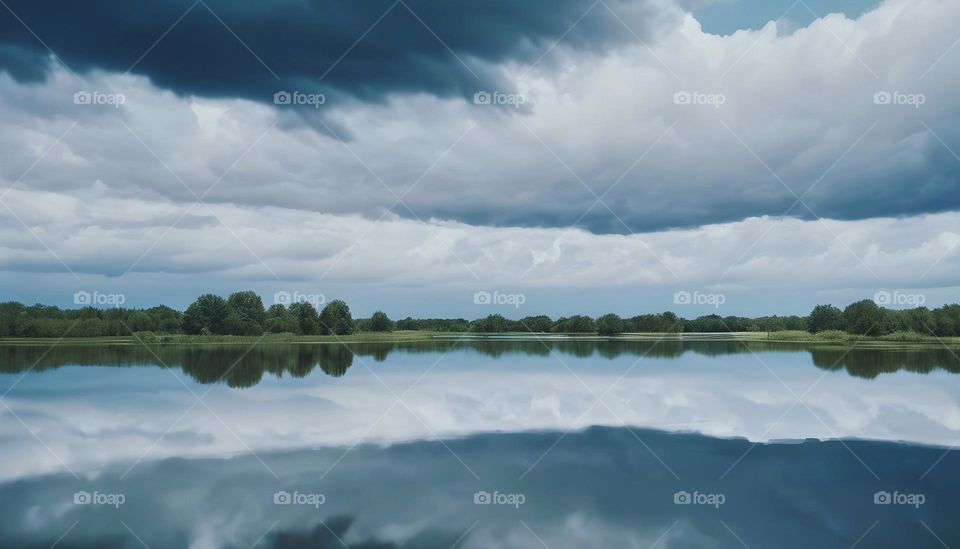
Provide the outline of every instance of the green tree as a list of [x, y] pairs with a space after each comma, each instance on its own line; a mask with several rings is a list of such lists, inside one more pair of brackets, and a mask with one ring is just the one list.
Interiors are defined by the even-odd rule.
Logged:
[[334, 300], [327, 304], [320, 313], [319, 322], [321, 333], [325, 335], [329, 334], [344, 335], [350, 334], [353, 330], [353, 319], [348, 305], [343, 300]]
[[623, 320], [617, 314], [607, 314], [600, 317], [596, 320], [596, 326], [597, 330], [600, 335], [611, 335], [623, 333], [625, 325]]
[[595, 323], [593, 319], [587, 316], [581, 315], [575, 315], [568, 318], [558, 320], [555, 326], [555, 331], [562, 333], [596, 333], [596, 328]]
[[371, 317], [369, 325], [370, 331], [377, 332], [388, 332], [393, 330], [393, 323], [383, 311], [375, 311]]
[[730, 332], [732, 328], [729, 323], [730, 317], [726, 319], [715, 314], [711, 314], [698, 317], [692, 320], [685, 321], [684, 332]]
[[304, 301], [299, 301], [290, 305], [289, 311], [293, 319], [297, 334], [302, 335], [311, 335], [317, 333], [318, 323], [318, 317], [316, 309], [309, 303]]
[[960, 335], [960, 305], [956, 304], [942, 306], [932, 311], [936, 335], [941, 336], [955, 336]]
[[127, 322], [130, 331], [134, 332], [151, 331], [155, 329], [155, 326], [152, 318], [146, 313], [142, 311], [134, 311], [129, 316]]
[[161, 305], [144, 310], [151, 318], [154, 324], [153, 330], [164, 333], [180, 333], [182, 329], [181, 324], [182, 313], [167, 306]]
[[923, 306], [906, 311], [907, 322], [909, 326], [909, 330], [917, 333], [930, 335], [934, 332], [935, 326], [932, 313], [927, 307]]
[[264, 330], [263, 325], [265, 317], [264, 307], [261, 298], [253, 291], [232, 292], [227, 301], [230, 309], [226, 323], [226, 332], [235, 335], [253, 335], [262, 334]]
[[258, 324], [262, 324], [265, 318], [265, 311], [263, 303], [259, 295], [252, 291], [242, 291], [232, 293], [228, 298], [228, 303], [231, 309], [238, 314], [243, 321], [249, 321]]
[[508, 322], [506, 318], [498, 314], [491, 314], [484, 318], [476, 320], [472, 324], [472, 331], [483, 333], [501, 333], [507, 331]]
[[635, 316], [625, 321], [626, 325], [625, 330], [630, 332], [649, 333], [675, 333], [683, 331], [683, 321], [676, 316], [673, 312], [668, 311], [660, 314], [645, 314]]
[[520, 323], [524, 330], [524, 331], [548, 333], [553, 330], [553, 322], [548, 315], [539, 315], [537, 316], [528, 316], [520, 320]]
[[274, 304], [269, 307], [265, 314], [264, 327], [265, 331], [272, 333], [298, 333], [298, 323], [291, 312], [283, 304]]
[[885, 310], [880, 307], [872, 300], [862, 300], [851, 304], [846, 307], [843, 312], [843, 325], [845, 330], [849, 333], [859, 335], [882, 335], [889, 332], [889, 326], [886, 320]]
[[188, 307], [183, 316], [183, 329], [186, 334], [224, 334], [226, 322], [229, 312], [229, 307], [226, 300], [219, 296], [212, 294], [204, 294]]
[[656, 323], [658, 327], [657, 332], [668, 333], [676, 333], [681, 332], [683, 328], [683, 324], [680, 318], [674, 313], [670, 311], [667, 311], [656, 316]]
[[843, 312], [838, 308], [832, 305], [816, 305], [809, 316], [806, 329], [810, 332], [814, 333], [829, 330], [842, 330], [844, 326]]
[[25, 307], [20, 302], [7, 302], [0, 304], [0, 335], [5, 337], [16, 335], [16, 330], [17, 320], [24, 311]]

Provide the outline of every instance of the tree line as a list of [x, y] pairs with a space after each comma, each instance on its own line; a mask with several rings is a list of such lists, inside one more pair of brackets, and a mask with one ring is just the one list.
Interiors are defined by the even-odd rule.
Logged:
[[233, 292], [226, 298], [213, 294], [203, 294], [181, 312], [166, 306], [141, 309], [131, 308], [95, 308], [63, 309], [53, 306], [40, 305], [26, 306], [17, 302], [0, 303], [0, 337], [62, 337], [128, 336], [138, 332], [151, 332], [163, 334], [211, 335], [260, 335], [266, 333], [290, 333], [300, 335], [347, 335], [357, 331], [391, 331], [394, 324], [380, 310], [367, 319], [354, 319], [347, 304], [341, 300], [330, 301], [319, 311], [309, 302], [296, 302], [289, 305], [277, 304], [265, 307], [259, 295], [252, 291]]
[[318, 310], [312, 303], [302, 301], [265, 307], [259, 295], [252, 291], [239, 291], [226, 297], [210, 294], [201, 295], [182, 312], [166, 306], [146, 308], [84, 308], [67, 309], [39, 304], [29, 306], [16, 302], [0, 303], [0, 337], [63, 337], [128, 336], [139, 331], [163, 334], [258, 336], [267, 333], [285, 333], [301, 335], [347, 335], [357, 332], [386, 332], [396, 330], [495, 333], [517, 332], [590, 334], [714, 332], [772, 332], [790, 330], [816, 332], [839, 331], [859, 335], [880, 336], [898, 332], [910, 332], [941, 337], [960, 336], [960, 305], [952, 304], [937, 308], [887, 309], [870, 300], [857, 301], [843, 309], [830, 305], [818, 305], [807, 315], [748, 317], [707, 315], [688, 320], [670, 312], [638, 315], [624, 318], [612, 313], [596, 317], [577, 315], [554, 319], [545, 315], [529, 316], [514, 320], [495, 313], [476, 320], [433, 318], [392, 320], [380, 310], [367, 318], [353, 318], [349, 306], [342, 300], [331, 301]]

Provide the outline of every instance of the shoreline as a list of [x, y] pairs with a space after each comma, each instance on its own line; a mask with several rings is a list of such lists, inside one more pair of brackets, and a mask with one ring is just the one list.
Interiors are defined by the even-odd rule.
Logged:
[[44, 338], [10, 337], [0, 338], [0, 346], [67, 345], [178, 345], [279, 344], [352, 344], [375, 343], [407, 343], [425, 341], [536, 341], [547, 342], [564, 341], [655, 342], [659, 341], [773, 343], [784, 343], [833, 346], [849, 348], [901, 348], [913, 346], [932, 347], [960, 347], [960, 337], [940, 337], [915, 334], [893, 334], [885, 336], [860, 336], [835, 332], [826, 337], [814, 333], [790, 331], [786, 332], [723, 332], [627, 333], [611, 335], [564, 333], [404, 331], [387, 332], [362, 332], [346, 336], [322, 335], [267, 334], [263, 336], [200, 335], [138, 333], [130, 336], [116, 336]]

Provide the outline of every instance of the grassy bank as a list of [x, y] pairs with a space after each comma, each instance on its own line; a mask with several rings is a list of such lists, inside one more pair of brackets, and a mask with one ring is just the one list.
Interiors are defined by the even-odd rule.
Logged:
[[195, 335], [138, 333], [132, 336], [115, 336], [64, 338], [0, 338], [0, 345], [44, 345], [48, 346], [58, 343], [72, 345], [133, 345], [146, 344], [150, 345], [239, 344], [313, 344], [338, 343], [399, 342], [406, 342], [430, 339], [441, 333], [429, 331], [396, 331], [392, 332], [365, 332], [341, 336], [323, 335], [268, 334], [261, 336]]
[[605, 341], [746, 341], [823, 344], [843, 346], [896, 346], [920, 344], [960, 346], [960, 337], [937, 337], [909, 332], [899, 332], [882, 336], [862, 336], [834, 330], [815, 333], [803, 331], [687, 333], [628, 333], [609, 336], [594, 334], [542, 334], [523, 332], [499, 333], [475, 333], [402, 330], [390, 332], [361, 332], [344, 336], [322, 335], [269, 334], [262, 336], [194, 335], [140, 333], [130, 336], [81, 337], [73, 338], [0, 338], [0, 345], [26, 345], [49, 346], [59, 343], [73, 345], [155, 345], [306, 344], [363, 343], [396, 343], [422, 341], [441, 338], [446, 340], [469, 339], [551, 340], [562, 339]]
[[939, 337], [910, 332], [897, 332], [881, 336], [867, 336], [857, 335], [835, 330], [814, 333], [803, 331], [784, 331], [741, 334], [737, 337], [749, 340], [759, 340], [775, 342], [787, 342], [850, 345], [888, 345], [907, 344], [960, 345], [960, 337]]

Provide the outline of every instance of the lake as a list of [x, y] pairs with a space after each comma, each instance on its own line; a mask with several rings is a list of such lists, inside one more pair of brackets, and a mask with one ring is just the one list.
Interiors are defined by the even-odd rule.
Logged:
[[960, 440], [960, 359], [951, 349], [932, 347], [853, 349], [822, 345], [730, 341], [722, 338], [652, 340], [452, 338], [406, 343], [155, 346], [107, 345], [0, 345], [0, 450], [0, 536], [4, 547], [114, 548], [323, 548], [826, 547], [947, 547], [960, 545], [960, 457], [951, 447]]

